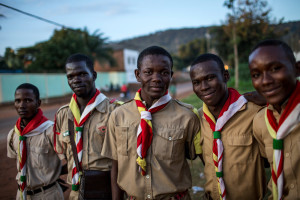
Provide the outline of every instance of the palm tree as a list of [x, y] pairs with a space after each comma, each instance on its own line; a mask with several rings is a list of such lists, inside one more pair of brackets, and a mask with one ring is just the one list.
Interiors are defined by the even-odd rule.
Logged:
[[85, 27], [83, 31], [82, 31], [84, 39], [84, 42], [86, 46], [88, 52], [97, 60], [101, 63], [106, 62], [107, 62], [111, 65], [109, 66], [116, 66], [116, 62], [112, 55], [113, 55], [113, 49], [109, 47], [108, 48], [107, 42], [108, 38], [104, 37], [103, 38], [103, 33], [99, 32], [99, 30], [94, 31], [92, 34], [89, 34], [89, 33], [86, 27]]

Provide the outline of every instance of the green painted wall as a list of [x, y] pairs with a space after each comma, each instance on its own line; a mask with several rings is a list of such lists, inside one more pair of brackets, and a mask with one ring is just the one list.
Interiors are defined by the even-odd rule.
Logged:
[[[27, 82], [33, 84], [39, 88], [41, 99], [44, 99], [53, 97], [57, 97], [72, 93], [71, 89], [69, 88], [65, 74], [0, 74], [0, 103], [9, 102], [14, 101], [14, 93], [16, 88], [21, 84]], [[96, 87], [101, 89], [105, 87], [106, 84], [108, 86], [112, 83], [120, 86], [125, 83], [127, 83], [126, 76], [125, 72], [103, 72], [101, 73], [97, 73], [97, 78], [95, 82]]]

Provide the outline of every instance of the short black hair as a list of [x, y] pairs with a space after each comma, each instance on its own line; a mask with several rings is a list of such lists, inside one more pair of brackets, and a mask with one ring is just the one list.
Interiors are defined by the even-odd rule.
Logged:
[[90, 70], [92, 72], [94, 72], [94, 67], [93, 60], [89, 57], [85, 55], [80, 53], [75, 53], [77, 54], [73, 54], [67, 58], [66, 63], [66, 64], [70, 63], [75, 62], [85, 61], [87, 66]]
[[173, 60], [171, 56], [164, 48], [157, 46], [151, 46], [149, 47], [148, 47], [141, 52], [138, 57], [137, 63], [137, 67], [139, 70], [142, 64], [142, 62], [145, 56], [152, 55], [161, 55], [166, 56], [170, 59], [171, 65], [171, 71], [173, 67]]
[[253, 49], [251, 51], [250, 55], [257, 49], [260, 47], [271, 46], [280, 46], [284, 51], [287, 57], [291, 62], [294, 66], [296, 64], [296, 60], [293, 52], [289, 45], [288, 45], [284, 42], [280, 40], [272, 39], [268, 39], [266, 40], [260, 41], [259, 43], [255, 45]]
[[15, 92], [15, 94], [17, 90], [22, 89], [28, 89], [32, 90], [36, 97], [36, 100], [40, 100], [40, 94], [38, 89], [35, 85], [28, 83], [24, 83], [20, 85], [16, 88]]
[[208, 53], [204, 53], [206, 54], [202, 54], [199, 56], [192, 62], [191, 67], [192, 68], [196, 65], [200, 63], [213, 60], [214, 61], [217, 63], [222, 73], [224, 73], [225, 70], [223, 61], [222, 60], [220, 57], [214, 54]]

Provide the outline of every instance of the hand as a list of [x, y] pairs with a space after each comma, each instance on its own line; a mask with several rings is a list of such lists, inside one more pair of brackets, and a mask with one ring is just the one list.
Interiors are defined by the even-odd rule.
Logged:
[[267, 103], [266, 99], [262, 96], [256, 91], [251, 91], [253, 92], [248, 92], [243, 94], [244, 97], [250, 102], [252, 102], [260, 106], [265, 106]]

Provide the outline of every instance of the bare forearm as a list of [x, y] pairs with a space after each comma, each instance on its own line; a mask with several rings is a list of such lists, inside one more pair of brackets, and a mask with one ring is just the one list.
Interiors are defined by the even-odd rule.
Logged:
[[112, 196], [112, 199], [114, 200], [118, 200], [123, 199], [124, 193], [120, 188], [117, 183], [118, 171], [118, 165], [117, 161], [113, 160], [112, 162], [111, 179]]

